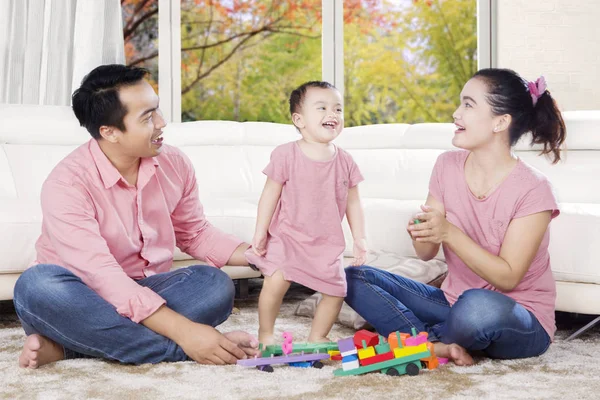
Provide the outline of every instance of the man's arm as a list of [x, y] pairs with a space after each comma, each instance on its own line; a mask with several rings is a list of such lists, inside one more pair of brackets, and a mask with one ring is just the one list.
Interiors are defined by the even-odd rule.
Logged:
[[204, 214], [203, 207], [199, 199], [197, 183], [194, 170], [190, 160], [181, 152], [179, 168], [184, 181], [184, 188], [182, 197], [171, 215], [177, 246], [184, 252], [197, 259], [202, 260], [213, 266], [221, 267], [231, 262], [235, 265], [248, 265], [243, 256], [243, 247], [248, 245], [234, 236], [223, 232], [209, 223]]

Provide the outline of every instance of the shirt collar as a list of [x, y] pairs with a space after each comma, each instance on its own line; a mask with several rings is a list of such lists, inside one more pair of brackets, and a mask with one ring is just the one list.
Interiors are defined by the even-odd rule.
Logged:
[[[124, 180], [120, 173], [103, 152], [96, 139], [90, 139], [89, 146], [90, 152], [97, 168], [105, 188], [108, 189], [115, 185], [120, 180]], [[151, 157], [149, 158], [142, 158], [139, 167], [139, 171], [144, 171], [147, 175], [151, 175], [156, 170], [153, 167], [151, 172], [149, 167], [154, 166], [154, 167], [160, 165], [156, 157]]]

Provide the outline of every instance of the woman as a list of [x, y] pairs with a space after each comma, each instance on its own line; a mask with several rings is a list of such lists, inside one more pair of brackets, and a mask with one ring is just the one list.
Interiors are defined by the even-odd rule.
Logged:
[[560, 160], [560, 148], [566, 137], [565, 125], [555, 102], [547, 90], [544, 78], [528, 83], [513, 71], [504, 69], [479, 70], [465, 85], [460, 95], [461, 103], [453, 116], [457, 129], [451, 143], [461, 150], [446, 152], [439, 156], [432, 174], [426, 203], [407, 225], [418, 258], [426, 261], [434, 258], [442, 244], [449, 273], [440, 289], [370, 267], [347, 267], [348, 293], [346, 301], [383, 336], [397, 330], [408, 332], [413, 328], [428, 332], [437, 356], [449, 358], [459, 365], [474, 364], [470, 352], [483, 351], [488, 357], [506, 359], [531, 357], [545, 353], [555, 333], [554, 309], [556, 290], [551, 270], [548, 250], [550, 221], [559, 214], [552, 188], [546, 177], [514, 155], [511, 149], [526, 132], [531, 132], [533, 143], [544, 145], [542, 153], [552, 157], [554, 164]]

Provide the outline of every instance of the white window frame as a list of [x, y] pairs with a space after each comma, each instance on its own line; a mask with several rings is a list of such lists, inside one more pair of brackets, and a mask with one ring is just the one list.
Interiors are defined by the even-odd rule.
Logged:
[[[159, 28], [158, 37], [159, 93], [161, 106], [165, 119], [169, 122], [181, 122], [181, 17], [180, 0], [159, 0], [158, 24]], [[322, 79], [332, 83], [343, 93], [344, 89], [343, 0], [322, 0]], [[477, 0], [477, 49], [478, 69], [496, 66], [496, 10], [497, 0]]]

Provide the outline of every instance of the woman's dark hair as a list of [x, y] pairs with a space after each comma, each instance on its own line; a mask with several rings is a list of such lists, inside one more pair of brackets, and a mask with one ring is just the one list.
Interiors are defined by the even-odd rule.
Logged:
[[72, 94], [72, 108], [81, 126], [85, 127], [94, 139], [98, 140], [101, 136], [99, 130], [100, 126], [111, 126], [125, 132], [124, 118], [128, 111], [119, 98], [118, 90], [122, 87], [136, 84], [145, 78], [148, 73], [147, 69], [116, 64], [99, 66], [85, 76], [80, 87]]
[[290, 115], [300, 112], [306, 93], [309, 88], [336, 89], [333, 85], [327, 82], [323, 81], [311, 81], [303, 84], [291, 92], [289, 101]]
[[561, 160], [560, 149], [566, 138], [566, 129], [564, 121], [555, 101], [547, 90], [540, 94], [535, 105], [526, 81], [511, 69], [499, 69], [492, 68], [479, 70], [473, 77], [480, 79], [486, 84], [488, 91], [486, 99], [495, 115], [509, 114], [513, 118], [509, 128], [510, 146], [514, 145], [527, 131], [532, 133], [532, 144], [543, 144], [542, 154], [550, 155], [554, 164]]

